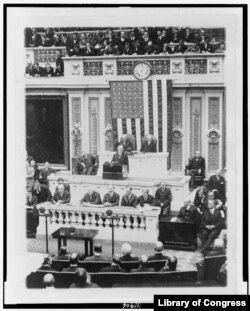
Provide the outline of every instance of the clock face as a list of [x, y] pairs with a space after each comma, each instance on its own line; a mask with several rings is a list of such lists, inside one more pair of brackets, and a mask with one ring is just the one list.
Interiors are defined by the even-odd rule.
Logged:
[[143, 80], [147, 79], [150, 75], [151, 74], [151, 70], [150, 66], [146, 63], [145, 62], [141, 62], [141, 63], [136, 64], [134, 68], [134, 75], [136, 79]]

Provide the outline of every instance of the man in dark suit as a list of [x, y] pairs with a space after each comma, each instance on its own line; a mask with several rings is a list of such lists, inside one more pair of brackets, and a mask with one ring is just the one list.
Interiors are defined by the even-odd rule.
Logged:
[[98, 162], [97, 164], [96, 159], [92, 154], [84, 153], [82, 157], [80, 161], [81, 161], [82, 170], [82, 174], [85, 175], [92, 175], [92, 173], [94, 170], [95, 166], [98, 166]]
[[68, 55], [71, 56], [77, 56], [79, 53], [79, 39], [77, 35], [77, 33], [74, 33], [71, 40], [68, 43], [67, 47]]
[[70, 259], [70, 255], [69, 255], [65, 246], [62, 246], [60, 249], [59, 254], [52, 259], [55, 260], [68, 260]]
[[57, 50], [56, 53], [56, 69], [60, 64], [61, 71], [61, 75], [65, 74], [64, 73], [64, 63], [62, 59], [62, 54], [60, 50]]
[[114, 154], [112, 159], [111, 163], [116, 162], [120, 164], [121, 165], [127, 165], [127, 169], [129, 170], [129, 163], [127, 154], [123, 151], [123, 146], [121, 145], [119, 145], [117, 149], [118, 150], [117, 153]]
[[49, 176], [55, 172], [55, 170], [51, 168], [49, 162], [45, 162], [44, 164], [44, 168], [43, 168], [40, 170], [39, 179], [41, 183], [47, 186], [48, 186], [48, 176]]
[[140, 264], [139, 268], [135, 269], [133, 269], [129, 272], [154, 272], [156, 271], [152, 268], [149, 268], [148, 265], [148, 257], [146, 255], [142, 255], [140, 259]]
[[65, 183], [63, 178], [59, 177], [57, 180], [57, 187], [56, 185], [55, 191], [58, 191], [58, 186], [61, 184], [65, 185], [64, 186], [65, 191], [71, 192], [70, 191], [70, 184]]
[[202, 252], [205, 253], [213, 241], [219, 234], [222, 228], [223, 224], [223, 218], [220, 210], [219, 209], [215, 209], [215, 202], [214, 200], [210, 200], [209, 202], [208, 200], [208, 209], [210, 210], [206, 210], [202, 215], [201, 223], [202, 229], [202, 233], [201, 238], [202, 242], [201, 246], [202, 248]]
[[170, 214], [170, 206], [172, 198], [171, 190], [170, 189], [166, 187], [165, 183], [161, 182], [160, 185], [155, 194], [155, 205], [161, 207], [161, 216], [165, 216]]
[[118, 195], [115, 191], [114, 193], [114, 189], [113, 185], [109, 185], [108, 188], [108, 193], [105, 194], [103, 200], [104, 206], [107, 207], [115, 206], [119, 206], [119, 202], [120, 198], [119, 193]]
[[189, 222], [197, 224], [198, 222], [198, 212], [196, 207], [193, 203], [192, 205], [190, 200], [185, 202], [183, 208], [182, 206], [179, 212], [178, 217], [182, 222]]
[[41, 202], [51, 201], [52, 196], [50, 191], [48, 187], [44, 185], [40, 184], [39, 180], [35, 180], [33, 189], [32, 190], [32, 194], [36, 196], [37, 198], [37, 203], [43, 203]]
[[88, 283], [87, 280], [87, 271], [83, 268], [77, 268], [75, 272], [75, 277], [74, 284], [73, 282], [70, 286], [70, 288], [98, 288], [99, 286], [97, 284], [93, 283]]
[[70, 266], [67, 268], [65, 268], [61, 271], [66, 272], [75, 272], [78, 268], [78, 254], [76, 253], [72, 253], [70, 257]]
[[121, 263], [123, 261], [138, 261], [139, 259], [139, 258], [133, 255], [132, 254], [132, 250], [133, 250], [131, 245], [128, 243], [124, 243], [122, 246], [122, 255], [120, 259]]
[[38, 77], [43, 77], [44, 75], [44, 68], [43, 68], [38, 65], [40, 64], [36, 62], [35, 64], [34, 62], [34, 65], [30, 74], [31, 76]]
[[156, 152], [156, 144], [153, 139], [152, 135], [147, 135], [146, 139], [147, 140], [143, 142], [142, 146], [140, 151], [143, 152]]
[[123, 147], [123, 151], [125, 152], [129, 152], [133, 151], [133, 146], [132, 142], [128, 139], [126, 134], [123, 134], [120, 140], [119, 146], [120, 145], [124, 146]]
[[27, 190], [26, 199], [26, 206], [36, 208], [37, 202], [37, 197], [34, 195], [33, 195], [31, 190]]
[[141, 206], [142, 208], [145, 204], [152, 205], [154, 204], [154, 198], [153, 196], [149, 194], [149, 189], [142, 189], [142, 195], [137, 198], [137, 204]]
[[154, 261], [158, 260], [160, 261], [169, 259], [168, 258], [168, 256], [163, 255], [163, 253], [164, 247], [162, 242], [158, 241], [157, 241], [154, 248], [155, 252], [155, 254], [151, 256], [149, 256], [148, 260], [150, 261]]
[[48, 257], [44, 258], [44, 260], [42, 266], [37, 270], [43, 270], [43, 271], [47, 270], [50, 271], [51, 269], [52, 262], [51, 257]]
[[176, 271], [177, 263], [177, 257], [173, 255], [170, 255], [168, 258], [166, 263], [164, 267], [160, 270], [161, 272], [172, 271]]
[[87, 257], [86, 256], [85, 261], [89, 262], [90, 261], [110, 261], [110, 258], [106, 256], [103, 256], [102, 253], [102, 245], [100, 243], [96, 243], [93, 250], [94, 254], [95, 255]]
[[101, 200], [100, 195], [98, 192], [94, 191], [94, 189], [90, 187], [89, 187], [88, 191], [81, 200], [80, 203], [80, 204], [84, 206], [88, 206], [88, 204], [94, 204], [96, 205], [101, 204]]
[[32, 40], [30, 44], [28, 45], [31, 47], [39, 47], [41, 44], [41, 35], [37, 33], [35, 28], [32, 28]]
[[215, 198], [216, 198], [220, 199], [224, 204], [225, 202], [225, 186], [226, 184], [225, 179], [221, 174], [221, 170], [218, 170], [215, 175], [210, 176], [207, 186], [208, 190], [215, 192]]
[[59, 190], [55, 192], [52, 199], [52, 203], [56, 203], [63, 204], [69, 203], [71, 198], [70, 193], [67, 191], [65, 191], [64, 186], [65, 185], [62, 184], [58, 185], [57, 189]]
[[120, 266], [120, 256], [118, 255], [114, 255], [111, 260], [111, 266], [109, 267], [105, 267], [100, 270], [100, 272], [126, 272], [126, 270], [122, 269]]
[[202, 176], [204, 179], [205, 175], [205, 160], [202, 156], [201, 158], [201, 153], [200, 151], [196, 151], [195, 153], [195, 157], [190, 160], [188, 165], [186, 166], [187, 172], [187, 174], [191, 176], [190, 183], [190, 187], [193, 187], [194, 185], [194, 177], [198, 175]]
[[86, 48], [84, 50], [84, 56], [94, 56], [94, 52], [92, 47], [91, 46], [90, 42], [87, 42], [86, 44]]
[[125, 47], [125, 45], [128, 41], [128, 40], [125, 35], [125, 33], [126, 32], [122, 31], [121, 30], [120, 37], [117, 39], [116, 44], [118, 48], [117, 48], [120, 55], [124, 53], [123, 52]]
[[135, 196], [132, 192], [132, 187], [128, 186], [127, 188], [126, 186], [126, 194], [122, 196], [121, 206], [127, 206], [136, 207], [137, 205], [137, 199], [136, 194]]
[[207, 198], [205, 194], [205, 190], [203, 186], [202, 188], [201, 188], [197, 191], [195, 196], [194, 203], [197, 208], [197, 209], [200, 214], [204, 212], [207, 208]]

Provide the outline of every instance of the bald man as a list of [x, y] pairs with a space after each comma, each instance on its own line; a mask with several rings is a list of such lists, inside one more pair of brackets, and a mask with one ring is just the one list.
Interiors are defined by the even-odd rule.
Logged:
[[162, 260], [167, 260], [168, 258], [168, 256], [163, 255], [163, 253], [164, 247], [162, 242], [158, 241], [157, 241], [154, 248], [155, 254], [151, 256], [150, 255], [148, 259], [149, 261]]
[[80, 201], [80, 204], [84, 206], [88, 206], [88, 204], [93, 204], [97, 205], [101, 204], [101, 198], [99, 193], [95, 191], [94, 190], [92, 187], [89, 187], [88, 191]]
[[55, 191], [55, 192], [52, 199], [52, 203], [57, 204], [55, 203], [62, 204], [70, 203], [70, 201], [71, 197], [69, 192], [65, 190], [65, 188], [63, 184], [59, 184], [57, 187], [57, 191]]
[[149, 152], [151, 153], [156, 152], [156, 144], [153, 139], [153, 136], [151, 135], [147, 135], [146, 139], [147, 140], [143, 142], [142, 146], [140, 151], [145, 153]]
[[108, 188], [108, 193], [105, 194], [103, 200], [104, 206], [107, 207], [115, 206], [119, 206], [120, 196], [115, 191], [114, 193], [114, 189], [113, 185], [109, 185]]

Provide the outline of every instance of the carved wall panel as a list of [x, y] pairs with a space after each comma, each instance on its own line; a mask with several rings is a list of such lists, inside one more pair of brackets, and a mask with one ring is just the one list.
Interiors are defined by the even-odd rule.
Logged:
[[[153, 60], [155, 61], [149, 60], [144, 60], [147, 61], [151, 66], [153, 75], [161, 75], [170, 74], [170, 60]], [[117, 75], [133, 75], [133, 70], [134, 66], [137, 61], [117, 61]]]
[[191, 98], [190, 99], [190, 157], [193, 157], [196, 150], [200, 150], [202, 153], [201, 146], [201, 139], [202, 119], [202, 113], [201, 115], [202, 109], [202, 99], [199, 97], [193, 98], [195, 97]]
[[99, 98], [89, 98], [88, 108], [89, 112], [89, 152], [93, 154], [96, 154], [99, 150]]
[[208, 130], [209, 130], [207, 135], [208, 143], [208, 171], [214, 171], [218, 169], [219, 169], [219, 161], [220, 163], [219, 154], [219, 144], [221, 137], [220, 130], [219, 132], [220, 126], [220, 105], [219, 98], [217, 97], [209, 97], [208, 102]]
[[83, 73], [84, 76], [102, 76], [103, 74], [103, 63], [101, 62], [93, 62], [87, 61], [89, 62], [84, 62], [83, 65], [84, 68]]
[[[104, 101], [105, 108], [104, 106], [105, 112], [105, 130], [106, 130], [111, 127], [112, 129], [112, 116], [111, 99], [109, 98], [105, 98], [105, 103]], [[112, 149], [113, 143], [113, 139], [112, 135], [108, 136], [109, 135], [104, 135], [105, 143], [105, 150], [109, 151]]]
[[73, 156], [74, 156], [78, 157], [82, 155], [82, 146], [81, 148], [82, 142], [82, 133], [80, 128], [81, 126], [81, 98], [77, 97], [73, 97], [71, 98], [72, 112], [72, 127], [71, 131], [73, 147]]
[[207, 74], [207, 59], [186, 59], [185, 62], [185, 68], [186, 74]]
[[182, 157], [183, 142], [182, 121], [182, 117], [183, 113], [182, 108], [182, 98], [180, 97], [173, 97], [173, 139], [172, 146], [171, 161], [171, 165], [172, 171], [182, 171]]

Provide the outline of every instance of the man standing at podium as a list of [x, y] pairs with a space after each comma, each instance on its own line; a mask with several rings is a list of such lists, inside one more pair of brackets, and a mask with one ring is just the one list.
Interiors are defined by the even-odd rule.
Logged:
[[114, 154], [112, 159], [111, 163], [113, 162], [117, 162], [121, 165], [127, 165], [127, 169], [129, 172], [129, 165], [128, 158], [127, 154], [123, 152], [123, 146], [121, 145], [119, 145], [117, 151], [118, 149], [117, 153]]

